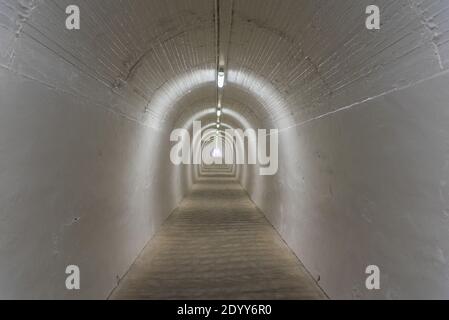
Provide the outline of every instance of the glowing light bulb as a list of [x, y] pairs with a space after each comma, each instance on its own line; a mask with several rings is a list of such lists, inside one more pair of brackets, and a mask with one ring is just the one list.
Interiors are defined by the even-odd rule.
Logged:
[[218, 79], [217, 83], [219, 88], [223, 88], [224, 87], [225, 75], [224, 71], [225, 70], [221, 69], [220, 70], [218, 73]]

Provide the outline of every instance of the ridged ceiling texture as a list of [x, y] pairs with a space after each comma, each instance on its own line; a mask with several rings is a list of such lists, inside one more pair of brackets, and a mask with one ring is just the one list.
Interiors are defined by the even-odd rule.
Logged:
[[[382, 29], [376, 32], [365, 30], [365, 8], [374, 1], [285, 0], [281, 1], [257, 0], [189, 0], [167, 1], [137, 0], [130, 1], [110, 0], [0, 0], [0, 43], [1, 63], [9, 68], [45, 83], [57, 89], [79, 94], [128, 117], [151, 127], [160, 128], [184, 116], [190, 117], [191, 107], [216, 105], [217, 93], [215, 84], [217, 65], [224, 67], [226, 74], [226, 86], [222, 93], [223, 106], [243, 114], [250, 112], [266, 125], [282, 128], [296, 125], [395, 89], [407, 86], [448, 67], [447, 21], [442, 18], [448, 4], [441, 1], [407, 0], [374, 2], [382, 8]], [[81, 31], [70, 31], [65, 28], [65, 7], [75, 3], [81, 8]], [[48, 49], [53, 53], [53, 57], [44, 54]], [[102, 84], [103, 90], [98, 90], [98, 83]]]
[[[379, 263], [389, 283], [383, 281], [381, 297], [447, 297], [447, 214], [448, 210], [447, 155], [447, 114], [446, 79], [449, 62], [449, 1], [445, 0], [0, 0], [0, 108], [2, 121], [0, 139], [0, 212], [5, 212], [0, 223], [2, 241], [0, 277], [7, 298], [70, 295], [62, 286], [63, 269], [69, 257], [85, 263], [82, 283], [92, 283], [84, 297], [106, 297], [153, 233], [180, 201], [193, 181], [192, 167], [172, 166], [169, 160], [169, 133], [172, 128], [190, 127], [194, 119], [205, 119], [204, 126], [214, 125], [217, 100], [222, 99], [224, 124], [234, 127], [279, 128], [279, 170], [275, 176], [262, 177], [250, 166], [240, 168], [242, 185], [331, 298], [368, 297], [361, 277], [367, 263]], [[365, 29], [366, 6], [376, 4], [381, 9], [381, 29], [372, 31]], [[81, 11], [81, 30], [66, 30], [67, 5], [77, 4]], [[222, 67], [226, 74], [225, 87], [217, 92], [217, 67]]]

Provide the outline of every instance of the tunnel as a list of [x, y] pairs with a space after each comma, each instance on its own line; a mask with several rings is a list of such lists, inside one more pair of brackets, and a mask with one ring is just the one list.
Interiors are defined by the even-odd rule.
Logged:
[[15, 0], [0, 0], [0, 299], [362, 299], [449, 299], [449, 1], [443, 0]]

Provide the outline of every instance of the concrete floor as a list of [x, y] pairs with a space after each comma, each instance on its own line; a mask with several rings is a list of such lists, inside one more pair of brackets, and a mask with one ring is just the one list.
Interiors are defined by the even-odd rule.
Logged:
[[277, 233], [251, 201], [240, 185], [230, 178], [223, 177], [219, 178], [212, 175], [200, 181], [183, 201], [144, 250], [111, 296], [112, 299], [322, 299], [327, 298], [306, 271], [297, 258], [284, 243]]

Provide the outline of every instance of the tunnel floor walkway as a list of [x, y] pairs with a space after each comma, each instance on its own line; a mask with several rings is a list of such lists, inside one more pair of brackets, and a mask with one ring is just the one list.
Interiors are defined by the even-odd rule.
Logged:
[[296, 257], [253, 203], [239, 184], [231, 178], [217, 177], [211, 175], [195, 185], [190, 195], [186, 197], [146, 247], [111, 296], [112, 299], [302, 299], [325, 299], [325, 296]]

